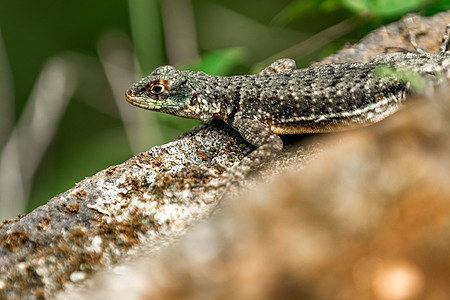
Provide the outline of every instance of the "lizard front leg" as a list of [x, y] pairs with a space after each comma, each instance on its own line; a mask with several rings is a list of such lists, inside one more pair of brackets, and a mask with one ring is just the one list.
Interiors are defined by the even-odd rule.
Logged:
[[258, 147], [251, 153], [247, 156], [234, 168], [231, 171], [233, 177], [238, 180], [242, 179], [251, 169], [259, 167], [264, 162], [276, 156], [283, 148], [283, 143], [280, 137], [270, 129], [270, 127], [258, 120], [245, 118], [239, 118], [234, 120], [231, 126], [238, 131], [245, 140]]

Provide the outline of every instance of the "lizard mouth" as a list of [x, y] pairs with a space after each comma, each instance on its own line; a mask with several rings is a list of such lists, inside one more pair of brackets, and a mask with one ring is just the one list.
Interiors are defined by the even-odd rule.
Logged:
[[131, 88], [125, 93], [126, 101], [135, 106], [149, 110], [154, 110], [159, 111], [163, 108], [164, 104], [166, 104], [166, 106], [170, 106], [169, 103], [162, 103], [164, 102], [152, 99], [147, 98], [149, 97], [141, 96], [136, 94], [134, 89]]
[[155, 105], [149, 105], [152, 103], [147, 103], [149, 102], [145, 99], [136, 95], [133, 89], [128, 89], [126, 93], [125, 94], [126, 101], [133, 105], [139, 107], [146, 109], [156, 109]]
[[131, 104], [138, 107], [149, 109], [149, 107], [148, 103], [146, 103], [145, 99], [142, 98], [135, 94], [134, 90], [130, 88], [127, 91], [125, 94], [126, 100]]

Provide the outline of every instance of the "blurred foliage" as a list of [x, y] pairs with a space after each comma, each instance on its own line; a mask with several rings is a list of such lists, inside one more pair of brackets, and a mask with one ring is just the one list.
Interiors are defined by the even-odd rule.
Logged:
[[[400, 18], [406, 13], [413, 12], [428, 15], [450, 9], [450, 0], [321, 0], [281, 1], [203, 0], [128, 0], [59, 2], [45, 0], [41, 1], [4, 1], [0, 3], [0, 28], [13, 83], [10, 89], [14, 95], [12, 115], [13, 124], [20, 118], [44, 63], [51, 57], [62, 56], [74, 62], [80, 79], [77, 89], [66, 110], [58, 129], [40, 163], [30, 190], [29, 210], [44, 203], [53, 196], [68, 189], [80, 180], [112, 165], [120, 163], [137, 153], [158, 144], [166, 143], [199, 122], [148, 112], [137, 112], [138, 108], [126, 107], [126, 113], [137, 115], [130, 120], [140, 120], [137, 127], [126, 127], [127, 121], [113, 98], [123, 98], [123, 93], [131, 82], [160, 65], [172, 63], [177, 55], [189, 49], [199, 55], [191, 60], [178, 62], [177, 67], [199, 70], [218, 75], [244, 74], [269, 57], [278, 57], [283, 51], [304, 41], [337, 24], [346, 22], [346, 30], [335, 30], [325, 45], [310, 43], [307, 51], [302, 50], [294, 51], [291, 57], [296, 60], [299, 67], [303, 67], [338, 49], [348, 42], [356, 42], [371, 30]], [[106, 35], [111, 33], [126, 36], [134, 49], [124, 56], [134, 53], [135, 63], [124, 64], [136, 77], [125, 79], [129, 82], [111, 81], [105, 64], [99, 57], [98, 42]], [[195, 42], [192, 46], [187, 43], [167, 49], [171, 41], [175, 46], [178, 38], [176, 28], [187, 29], [191, 20], [196, 28], [187, 39]], [[192, 15], [184, 14], [184, 7], [175, 18], [170, 18], [173, 7], [166, 9], [166, 14], [161, 14], [161, 7], [171, 4], [191, 5]], [[140, 129], [143, 146], [133, 146], [129, 133]], [[127, 43], [119, 43], [117, 47], [111, 46], [111, 53]], [[6, 135], [0, 141], [8, 140]]]
[[343, 0], [342, 4], [351, 11], [358, 14], [371, 15], [381, 18], [392, 17], [400, 16], [412, 10], [416, 10], [422, 7], [428, 0], [411, 0], [407, 1], [403, 0]]
[[202, 55], [201, 60], [191, 65], [184, 68], [195, 71], [202, 71], [212, 75], [218, 75], [220, 76], [229, 75], [234, 67], [241, 61], [243, 61], [246, 56], [245, 48], [234, 47], [227, 49], [209, 52]]

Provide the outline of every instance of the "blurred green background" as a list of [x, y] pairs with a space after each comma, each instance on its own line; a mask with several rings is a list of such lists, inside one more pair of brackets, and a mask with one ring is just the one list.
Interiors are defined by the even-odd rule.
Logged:
[[281, 56], [296, 59], [298, 67], [304, 67], [336, 51], [348, 42], [354, 43], [370, 31], [400, 18], [408, 12], [430, 15], [450, 9], [450, 0], [306, 0], [302, 1], [184, 0], [126, 0], [62, 2], [44, 0], [40, 1], [1, 1], [0, 7], [0, 219], [11, 218], [34, 209], [56, 195], [72, 187], [78, 181], [112, 165], [121, 163], [136, 154], [157, 145], [167, 143], [199, 122], [145, 111], [131, 106], [124, 100], [124, 92], [131, 83], [160, 65], [171, 64], [180, 68], [200, 70], [217, 75], [244, 74], [255, 73]]

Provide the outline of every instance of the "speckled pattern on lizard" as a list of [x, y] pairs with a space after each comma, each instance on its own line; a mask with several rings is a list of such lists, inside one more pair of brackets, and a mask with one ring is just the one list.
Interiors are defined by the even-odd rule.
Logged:
[[294, 134], [331, 132], [370, 125], [380, 121], [398, 110], [410, 94], [423, 92], [445, 77], [449, 77], [450, 56], [449, 45], [450, 25], [447, 25], [439, 53], [427, 53], [418, 49], [414, 52], [407, 51], [394, 53], [384, 53], [376, 56], [367, 63], [337, 63], [297, 69], [294, 61], [290, 59], [279, 59], [258, 74], [226, 77], [209, 75], [202, 72], [178, 70], [168, 65], [157, 68], [149, 75], [133, 84], [126, 92], [126, 100], [134, 105], [145, 109], [162, 112], [182, 117], [199, 119], [204, 122], [214, 119], [221, 119], [241, 134], [244, 139], [258, 148], [240, 162], [234, 170], [233, 176], [242, 177], [253, 167], [258, 166], [281, 151], [284, 145], [279, 135]]

